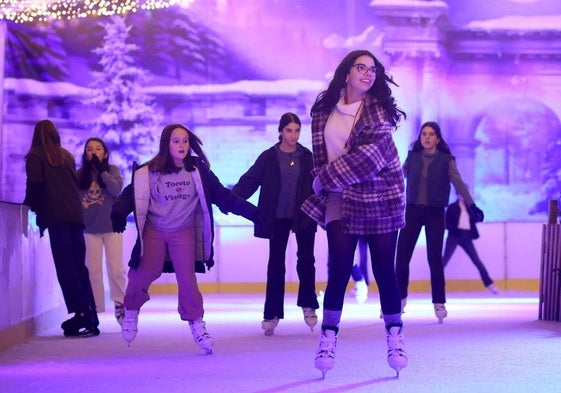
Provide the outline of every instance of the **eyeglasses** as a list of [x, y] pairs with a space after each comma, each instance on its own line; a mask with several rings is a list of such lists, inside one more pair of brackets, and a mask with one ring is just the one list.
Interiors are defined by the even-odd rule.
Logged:
[[373, 74], [376, 74], [376, 70], [377, 70], [375, 66], [369, 67], [368, 67], [365, 65], [360, 63], [358, 64], [353, 64], [352, 67], [356, 67], [356, 69], [359, 73], [363, 74], [367, 74], [368, 70], [369, 71]]

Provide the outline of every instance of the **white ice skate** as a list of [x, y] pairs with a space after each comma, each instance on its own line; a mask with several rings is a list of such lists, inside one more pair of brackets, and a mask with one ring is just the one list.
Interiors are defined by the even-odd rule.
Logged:
[[322, 377], [325, 378], [326, 372], [330, 370], [334, 367], [335, 357], [335, 352], [337, 341], [337, 336], [334, 330], [324, 330], [320, 337], [318, 350], [316, 354], [315, 361], [315, 367], [322, 372]]
[[445, 304], [441, 303], [435, 303], [434, 305], [434, 309], [435, 315], [438, 319], [439, 323], [442, 323], [444, 318], [448, 317], [447, 316], [447, 311], [445, 307]]
[[214, 339], [207, 331], [205, 322], [200, 318], [194, 321], [189, 321], [189, 323], [194, 341], [198, 344], [198, 346], [206, 352], [206, 354], [212, 354], [213, 351]]
[[124, 316], [121, 328], [122, 336], [129, 346], [131, 342], [135, 339], [138, 329], [138, 320], [139, 310], [131, 310], [125, 309]]
[[279, 320], [276, 316], [275, 318], [271, 319], [264, 319], [261, 324], [263, 329], [266, 336], [270, 336], [274, 334], [274, 329], [278, 326]]
[[317, 315], [316, 314], [315, 309], [308, 307], [302, 307], [304, 318], [304, 320], [307, 326], [313, 331], [314, 328], [317, 323], [318, 319]]
[[408, 363], [408, 358], [405, 350], [403, 330], [403, 327], [398, 326], [394, 326], [386, 329], [387, 345], [387, 360], [390, 367], [394, 369], [397, 373], [396, 377], [399, 377], [400, 370], [406, 367]]

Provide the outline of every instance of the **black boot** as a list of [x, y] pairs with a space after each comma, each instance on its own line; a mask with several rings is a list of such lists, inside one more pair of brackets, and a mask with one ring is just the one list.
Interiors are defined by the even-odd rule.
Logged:
[[61, 327], [64, 332], [69, 331], [74, 331], [79, 330], [81, 323], [81, 319], [79, 313], [75, 313], [75, 315], [61, 324]]
[[75, 314], [75, 316], [62, 323], [61, 327], [66, 337], [85, 337], [96, 336], [100, 334], [98, 327], [99, 326], [99, 322], [96, 311], [89, 308], [87, 310]]

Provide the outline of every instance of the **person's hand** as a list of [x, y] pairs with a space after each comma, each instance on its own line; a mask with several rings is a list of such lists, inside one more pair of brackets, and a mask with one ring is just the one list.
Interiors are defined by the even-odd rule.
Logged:
[[484, 212], [480, 209], [474, 204], [473, 203], [470, 207], [472, 214], [476, 222], [483, 222], [484, 220]]
[[112, 224], [113, 233], [114, 232], [118, 233], [122, 233], [125, 231], [126, 227], [126, 219], [127, 217], [123, 215], [115, 213], [112, 213], [110, 217]]
[[94, 154], [92, 157], [90, 162], [92, 167], [94, 168], [100, 173], [104, 171], [108, 171], [108, 164], [106, 160], [100, 161], [98, 157]]
[[91, 159], [90, 162], [91, 166], [98, 171], [100, 170], [100, 167], [101, 163], [98, 157], [94, 154]]
[[99, 166], [98, 169], [99, 173], [106, 171], [108, 172], [109, 170], [109, 166], [108, 161], [104, 159], [104, 160], [101, 161]]
[[312, 188], [315, 194], [319, 195], [323, 189], [323, 185], [319, 177], [320, 176], [316, 176], [313, 181], [312, 186]]

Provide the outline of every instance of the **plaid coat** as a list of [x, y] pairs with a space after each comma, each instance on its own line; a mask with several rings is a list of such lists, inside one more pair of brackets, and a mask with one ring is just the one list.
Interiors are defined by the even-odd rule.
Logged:
[[[351, 132], [348, 142], [348, 153], [329, 163], [323, 133], [330, 113], [312, 113], [312, 143], [314, 167], [313, 173], [320, 178], [325, 190], [343, 188], [343, 228], [347, 234], [375, 234], [395, 231], [405, 226], [405, 190], [403, 173], [397, 150], [392, 137], [393, 128], [386, 118], [383, 110], [372, 97], [366, 97], [362, 113]], [[321, 225], [325, 226], [325, 208], [326, 194], [312, 195], [302, 205], [302, 210]]]

